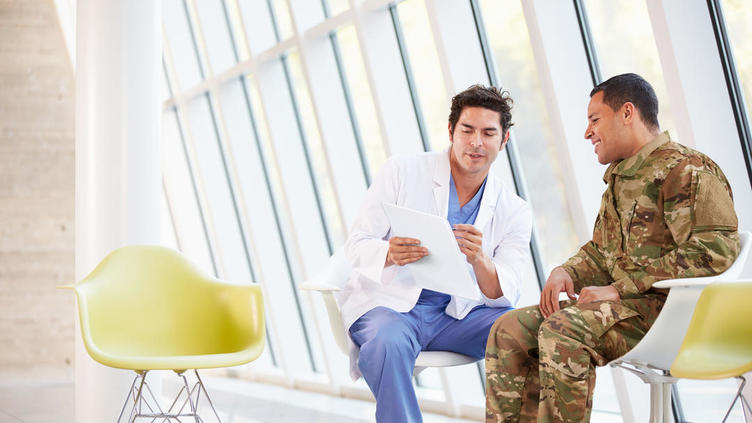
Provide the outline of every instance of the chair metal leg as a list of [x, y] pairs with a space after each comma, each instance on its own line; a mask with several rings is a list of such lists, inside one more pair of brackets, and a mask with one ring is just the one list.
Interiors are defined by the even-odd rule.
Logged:
[[738, 399], [741, 399], [742, 408], [742, 412], [744, 412], [745, 405], [749, 410], [752, 414], [752, 408], [744, 397], [742, 393], [744, 388], [746, 384], [746, 379], [742, 376], [737, 378], [741, 379], [741, 383], [737, 391], [733, 401], [731, 405], [727, 411], [721, 423], [725, 423]]
[[[222, 422], [197, 371], [195, 371], [197, 380], [191, 387], [183, 371], [175, 373], [182, 379], [183, 384], [169, 408], [165, 411], [159, 406], [159, 401], [146, 380], [147, 371], [137, 371], [137, 374], [128, 390], [128, 394], [117, 421], [120, 423], [129, 404], [132, 405], [127, 419], [127, 423], [135, 423], [137, 419], [146, 418], [151, 423], [158, 421], [162, 423], [169, 423], [174, 421], [182, 423], [181, 418], [191, 418], [196, 423], [204, 423], [198, 412], [199, 403], [202, 390], [218, 422]], [[179, 403], [184, 391], [186, 399]], [[187, 404], [190, 409], [184, 413]], [[176, 410], [178, 403], [180, 407]]]
[[198, 372], [197, 369], [194, 369], [195, 374], [197, 378], [199, 384], [201, 388], [204, 392], [208, 402], [217, 419], [218, 422], [222, 422], [212, 402], [203, 382], [200, 377]]
[[139, 377], [138, 373], [134, 378], [134, 379], [128, 391], [128, 394], [126, 398], [120, 413], [118, 417], [117, 422], [119, 423], [125, 410], [127, 406], [133, 390], [135, 386], [135, 384]]
[[671, 383], [663, 383], [661, 389], [662, 387], [662, 395], [663, 403], [662, 407], [663, 417], [663, 423], [669, 423], [673, 422], [673, 416], [671, 404]]
[[191, 408], [192, 414], [196, 423], [200, 423], [202, 422], [200, 418], [197, 413], [197, 400], [195, 405], [192, 396], [194, 390], [201, 391], [196, 389], [197, 386], [194, 386], [194, 388], [189, 388], [187, 380], [184, 374], [180, 374], [181, 378], [183, 379], [185, 388], [188, 393], [188, 398], [187, 398]]
[[651, 402], [649, 423], [673, 423], [673, 417], [671, 405], [671, 383], [651, 382], [650, 384], [650, 396]]

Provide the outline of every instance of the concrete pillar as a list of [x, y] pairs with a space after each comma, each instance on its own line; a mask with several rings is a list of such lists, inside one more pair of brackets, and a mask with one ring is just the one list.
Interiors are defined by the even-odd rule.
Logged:
[[[160, 240], [160, 171], [159, 166], [161, 33], [161, 2], [150, 0], [77, 0], [76, 115], [76, 279], [80, 280], [89, 273], [104, 256], [114, 249], [129, 244], [158, 244]], [[112, 369], [92, 361], [84, 348], [77, 322], [76, 335], [75, 405], [76, 423], [115, 421], [125, 398], [133, 372]]]

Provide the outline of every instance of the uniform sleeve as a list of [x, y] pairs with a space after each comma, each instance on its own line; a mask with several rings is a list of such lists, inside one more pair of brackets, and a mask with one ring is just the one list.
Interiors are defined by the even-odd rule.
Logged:
[[583, 287], [590, 286], [604, 286], [608, 284], [612, 281], [610, 275], [603, 266], [604, 260], [603, 256], [598, 249], [598, 246], [591, 240], [581, 247], [575, 255], [570, 258], [561, 266], [569, 275], [572, 278], [575, 292], [578, 293]]
[[638, 297], [659, 280], [678, 278], [710, 276], [721, 273], [732, 264], [739, 252], [738, 222], [728, 184], [720, 170], [703, 165], [698, 158], [689, 158], [678, 165], [668, 174], [661, 188], [664, 220], [670, 231], [675, 247], [659, 257], [637, 266], [624, 257], [616, 263], [612, 272], [615, 281], [613, 285], [619, 292], [622, 299]]
[[526, 203], [522, 203], [522, 206], [505, 218], [507, 230], [501, 238], [499, 244], [495, 247], [491, 259], [495, 265], [497, 276], [503, 295], [496, 299], [491, 299], [481, 293], [483, 303], [490, 307], [499, 307], [514, 306], [520, 297], [520, 291], [525, 268], [529, 262], [529, 248], [532, 229], [532, 214], [530, 206]]
[[599, 214], [594, 225], [593, 240], [589, 241], [581, 247], [575, 255], [570, 258], [561, 266], [569, 275], [573, 281], [575, 292], [579, 293], [582, 288], [586, 286], [603, 286], [609, 284], [612, 280], [604, 265], [604, 256], [603, 256], [594, 240], [602, 235], [603, 228], [600, 214]]
[[377, 283], [381, 283], [381, 278], [388, 251], [388, 243], [387, 238], [390, 228], [389, 220], [383, 209], [383, 202], [395, 204], [399, 188], [398, 167], [394, 159], [389, 159], [385, 164], [377, 177], [367, 191], [363, 204], [350, 230], [350, 235], [345, 244], [344, 251], [354, 271]]

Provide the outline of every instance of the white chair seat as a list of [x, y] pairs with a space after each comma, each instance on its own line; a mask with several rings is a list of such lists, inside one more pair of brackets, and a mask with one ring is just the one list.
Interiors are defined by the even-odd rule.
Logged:
[[[300, 285], [300, 290], [317, 291], [322, 294], [326, 308], [332, 333], [339, 348], [345, 355], [349, 355], [347, 340], [347, 335], [340, 312], [334, 297], [334, 292], [340, 291], [347, 281], [351, 272], [351, 266], [340, 249], [330, 257], [325, 270], [318, 275]], [[473, 363], [479, 360], [462, 354], [445, 351], [422, 351], [417, 357], [414, 372], [415, 376], [427, 367], [448, 367]]]

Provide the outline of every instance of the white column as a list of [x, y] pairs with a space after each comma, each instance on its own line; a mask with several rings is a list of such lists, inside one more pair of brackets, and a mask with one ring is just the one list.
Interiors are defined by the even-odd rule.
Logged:
[[[77, 12], [76, 207], [76, 279], [80, 280], [87, 275], [104, 256], [114, 249], [129, 244], [157, 244], [160, 240], [160, 175], [159, 164], [160, 88], [159, 84], [161, 49], [161, 3], [148, 0], [119, 1], [115, 0], [78, 0]], [[116, 420], [134, 373], [109, 368], [94, 362], [88, 355], [82, 343], [77, 316], [75, 368], [76, 423], [95, 423]]]

